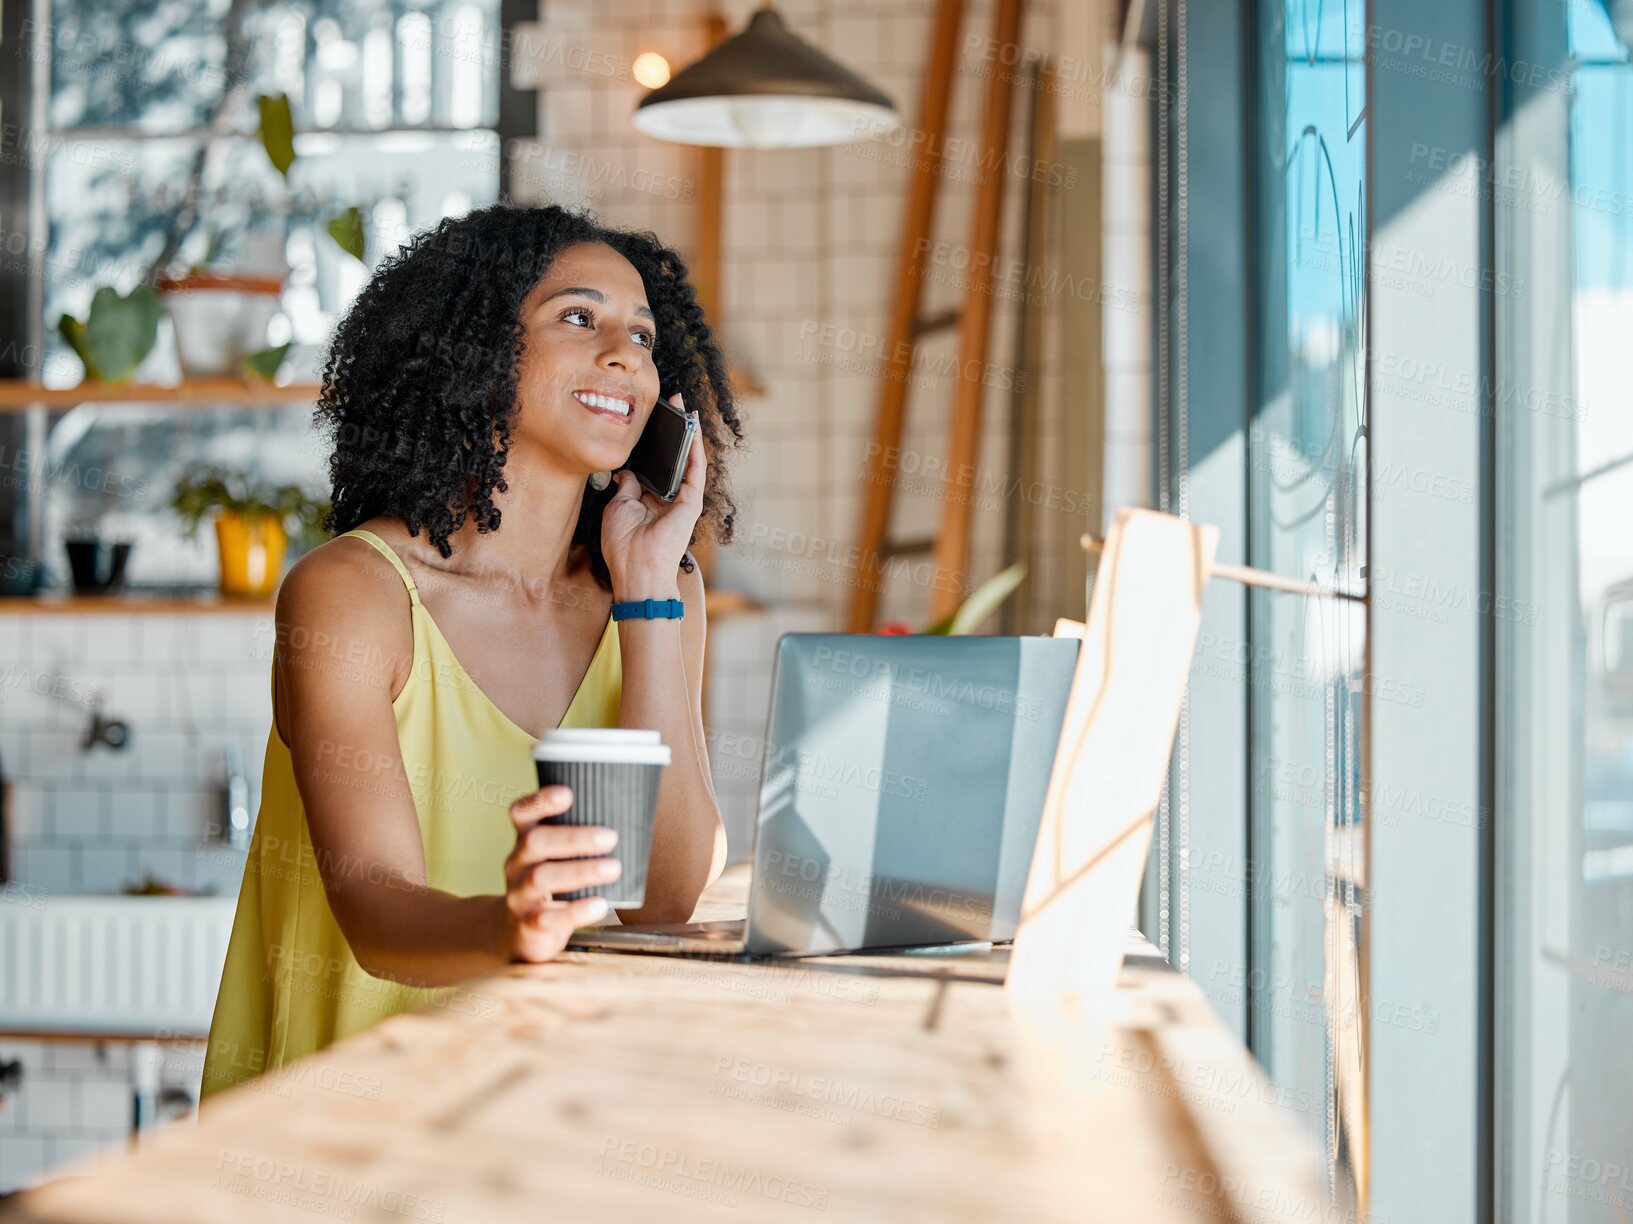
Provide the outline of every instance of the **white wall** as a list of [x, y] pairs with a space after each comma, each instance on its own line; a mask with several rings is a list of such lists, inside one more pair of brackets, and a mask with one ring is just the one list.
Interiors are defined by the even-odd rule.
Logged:
[[[117, 892], [151, 874], [167, 883], [235, 896], [242, 878], [244, 854], [206, 837], [217, 816], [223, 749], [237, 747], [257, 807], [266, 738], [270, 727], [271, 616], [227, 613], [201, 615], [115, 614], [68, 615], [37, 612], [0, 615], [0, 758], [10, 789], [6, 814], [13, 854], [12, 876], [26, 904], [60, 893]], [[0, 1040], [0, 1061], [21, 1060], [22, 1087], [0, 1106], [0, 1193], [18, 1188], [51, 1167], [118, 1143], [130, 1131], [129, 1047], [120, 1044]], [[79, 749], [90, 713], [77, 703], [95, 686], [106, 690], [104, 713], [129, 723], [130, 745], [123, 751]], [[164, 1083], [196, 1097], [202, 1069], [202, 1047], [175, 1046], [165, 1060]]]
[[[0, 616], [0, 752], [11, 789], [8, 811], [15, 878], [45, 892], [115, 892], [152, 874], [174, 885], [234, 894], [243, 874], [243, 853], [204, 840], [218, 816], [224, 752], [237, 749], [256, 804], [270, 717], [271, 616], [218, 612], [204, 615], [23, 613]], [[91, 718], [83, 703], [97, 686], [105, 691], [104, 715], [130, 724], [131, 745], [118, 753], [102, 745], [86, 753], [79, 746]]]
[[[767, 392], [740, 405], [749, 447], [730, 460], [739, 513], [736, 544], [720, 552], [713, 586], [747, 591], [770, 605], [765, 613], [714, 625], [711, 745], [719, 793], [736, 857], [749, 851], [772, 647], [782, 631], [842, 628], [847, 610], [866, 455], [879, 382], [872, 372], [883, 346], [909, 170], [900, 145], [866, 143], [824, 150], [727, 152], [720, 331], [731, 358], [756, 376]], [[589, 202], [605, 222], [648, 227], [686, 254], [694, 248], [695, 208], [672, 188], [696, 180], [690, 151], [639, 136], [627, 124], [641, 92], [626, 67], [640, 51], [657, 50], [679, 68], [698, 55], [703, 5], [645, 0], [554, 0], [546, 5], [539, 60], [542, 149], [523, 151], [523, 165], [567, 166], [565, 140], [592, 182], [576, 189], [559, 175], [523, 174], [514, 193], [524, 202]], [[933, 0], [793, 0], [778, 6], [793, 29], [890, 94], [910, 131], [915, 126]], [[992, 5], [976, 2], [966, 16], [948, 138], [967, 143], [952, 159], [936, 215], [926, 310], [937, 312], [960, 302], [985, 75], [1001, 62], [984, 45]], [[909, 406], [900, 471], [911, 478], [944, 455], [957, 352], [956, 331], [925, 344]], [[1048, 489], [1030, 491], [1034, 499], [1081, 491], [1062, 487], [1053, 319], [1058, 295], [1046, 287], [1044, 392], [1052, 415], [1041, 424]], [[977, 581], [1001, 569], [1004, 487], [976, 496], [972, 575]], [[941, 507], [939, 478], [921, 476], [911, 490], [899, 493], [893, 535], [928, 535], [936, 531]], [[880, 619], [926, 623], [930, 587], [926, 567], [914, 564], [881, 600]], [[1007, 392], [988, 390], [980, 479], [1001, 480], [1006, 470]], [[1002, 384], [1013, 357], [1017, 288], [995, 303], [990, 350], [993, 382]], [[1057, 592], [1048, 566], [1036, 567], [1038, 623], [1029, 631], [1047, 631], [1060, 611], [1082, 616], [1081, 594]], [[1007, 176], [1002, 250], [1018, 258], [1023, 176]], [[1030, 4], [1022, 46], [1053, 48], [1054, 4]], [[1024, 154], [1027, 92], [1016, 87], [1011, 151]], [[757, 5], [751, 0], [720, 4], [729, 32], [738, 31]], [[1063, 536], [1067, 525], [1040, 514], [1041, 530]], [[1068, 187], [1060, 199], [1069, 218], [1074, 200]]]

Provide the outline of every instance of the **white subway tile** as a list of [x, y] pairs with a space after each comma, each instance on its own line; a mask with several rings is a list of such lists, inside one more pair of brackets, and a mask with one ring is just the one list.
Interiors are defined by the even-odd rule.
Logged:
[[245, 772], [249, 779], [252, 792], [258, 794], [264, 780], [265, 764], [268, 748], [273, 732], [271, 728], [272, 721], [270, 713], [265, 721], [239, 736]]
[[47, 828], [54, 841], [97, 841], [106, 835], [104, 816], [106, 796], [104, 790], [79, 786], [54, 788], [48, 795], [47, 814]]
[[111, 1047], [111, 1043], [84, 1041], [52, 1041], [42, 1045], [45, 1068], [51, 1072], [112, 1074], [107, 1062], [107, 1052]]
[[[214, 785], [226, 776], [226, 763], [230, 753], [236, 753], [243, 759], [244, 734], [236, 727], [228, 727], [219, 721], [214, 726], [203, 729], [196, 743], [196, 764], [195, 785]], [[240, 767], [248, 767], [248, 760], [240, 759]]]
[[240, 730], [247, 728], [264, 728], [270, 723], [272, 709], [270, 668], [263, 664], [256, 664], [248, 668], [242, 667], [222, 674], [223, 723]]
[[577, 35], [591, 28], [601, 10], [600, 5], [592, 0], [552, 0], [542, 9], [543, 23], [548, 36], [561, 40]]
[[112, 791], [109, 796], [107, 823], [110, 835], [128, 839], [137, 839], [158, 835], [161, 831], [157, 791], [140, 787], [131, 787]]
[[129, 1127], [132, 1109], [132, 1089], [126, 1077], [104, 1074], [82, 1076], [77, 1082], [80, 1125], [84, 1127]]
[[55, 846], [22, 847], [18, 852], [14, 869], [16, 882], [50, 893], [73, 893], [77, 886], [77, 855], [69, 849]]
[[33, 617], [26, 615], [0, 615], [0, 662], [21, 661], [25, 660], [30, 656], [29, 646], [31, 639], [30, 627]]
[[245, 628], [248, 618], [227, 614], [198, 617], [194, 635], [196, 658], [205, 664], [242, 663], [245, 657]]
[[170, 691], [172, 686], [165, 677], [148, 672], [127, 672], [108, 676], [103, 683], [105, 688], [105, 710], [110, 715], [141, 725], [167, 721], [172, 715]]
[[0, 1192], [11, 1192], [35, 1184], [47, 1164], [45, 1142], [40, 1136], [20, 1134], [7, 1137], [5, 1144], [0, 1144]]
[[217, 896], [236, 896], [241, 888], [247, 856], [246, 852], [218, 843], [198, 852], [195, 859], [194, 887], [213, 890]]
[[261, 615], [247, 618], [243, 623], [245, 638], [244, 658], [247, 663], [259, 664], [264, 675], [273, 657], [276, 635], [276, 625], [274, 616]]
[[58, 672], [24, 658], [8, 658], [0, 661], [0, 716], [8, 728], [46, 728], [65, 729], [75, 717], [75, 707], [62, 696], [74, 691], [66, 679]]
[[18, 779], [13, 782], [6, 813], [6, 820], [14, 843], [37, 841], [48, 835], [47, 813], [48, 807], [48, 792], [26, 779]]
[[81, 1134], [64, 1136], [55, 1136], [50, 1139], [50, 1167], [53, 1178], [61, 1167], [85, 1161], [90, 1163], [85, 1166], [83, 1172], [93, 1171], [99, 1161], [117, 1156], [121, 1150], [119, 1139], [129, 1131], [126, 1125], [117, 1136]]
[[195, 851], [191, 848], [179, 848], [153, 843], [136, 845], [134, 856], [133, 877], [141, 881], [151, 874], [162, 882], [189, 888], [194, 887], [195, 873]]
[[[107, 1074], [128, 1082], [131, 1063], [130, 1044], [121, 1040], [98, 1044], [99, 1068]], [[79, 1044], [77, 1043], [52, 1043], [56, 1044]]]
[[31, 666], [53, 671], [68, 669], [85, 659], [85, 642], [87, 618], [82, 616], [51, 614], [38, 616], [30, 631]]
[[[808, 262], [812, 253], [816, 251], [816, 240], [821, 236], [821, 215], [824, 203], [810, 198], [794, 198], [783, 203], [783, 240], [786, 247], [801, 254], [803, 262]], [[829, 209], [830, 215], [842, 209]]]
[[100, 615], [94, 624], [87, 624], [83, 640], [84, 652], [80, 660], [86, 671], [94, 674], [104, 671], [107, 664], [120, 664], [135, 660], [141, 655], [136, 639], [137, 631], [134, 616]]
[[[1147, 262], [1150, 253], [1145, 245], [1131, 238], [1105, 242], [1103, 275], [1106, 288], [1106, 312], [1108, 327], [1117, 316], [1126, 316], [1138, 320], [1144, 313], [1137, 307], [1149, 291], [1150, 277]], [[1106, 346], [1125, 359], [1150, 360], [1150, 343], [1129, 336], [1115, 343], [1108, 331]]]
[[152, 730], [143, 732], [139, 739], [133, 739], [133, 748], [141, 762], [141, 777], [156, 783], [175, 784], [190, 781], [196, 777], [196, 760], [191, 738], [184, 731]]
[[50, 1129], [69, 1129], [78, 1124], [75, 1106], [75, 1087], [72, 1079], [47, 1073], [42, 1068], [25, 1070], [24, 1081], [18, 1093], [18, 1099], [27, 1129], [34, 1133]]
[[201, 618], [193, 615], [143, 615], [139, 629], [142, 660], [150, 670], [168, 674], [176, 665], [193, 663], [198, 659], [195, 632]]
[[126, 885], [139, 882], [135, 870], [135, 857], [127, 843], [119, 845], [87, 846], [80, 850], [79, 867], [79, 887], [82, 892], [93, 894], [113, 894], [122, 892]]
[[221, 822], [224, 800], [224, 780], [218, 773], [212, 773], [206, 777], [199, 779], [199, 784], [177, 795], [180, 801], [179, 810], [188, 813], [189, 827], [187, 836], [201, 840], [211, 836], [211, 831]]
[[67, 781], [74, 778], [80, 757], [79, 731], [34, 729], [26, 733], [26, 739], [20, 742], [19, 758], [10, 767], [14, 775], [27, 777], [39, 781]]
[[221, 675], [213, 671], [189, 671], [178, 676], [173, 689], [173, 700], [178, 703], [173, 715], [176, 721], [185, 727], [189, 724], [204, 727], [218, 720], [223, 714]]
[[101, 743], [80, 754], [75, 771], [76, 781], [106, 788], [125, 783], [141, 768], [141, 761], [137, 754], [140, 735], [139, 729], [129, 727], [127, 746], [117, 751]]
[[827, 21], [822, 40], [825, 52], [858, 70], [865, 66], [878, 66], [887, 53], [883, 44], [887, 42], [882, 21], [858, 16], [847, 16]]
[[81, 1145], [90, 1145], [91, 1152], [89, 1156], [80, 1155], [53, 1160], [53, 1166], [49, 1171], [49, 1176], [53, 1178], [64, 1175], [65, 1170], [56, 1167], [83, 1159], [91, 1161], [84, 1168], [83, 1173], [94, 1173], [101, 1162], [114, 1160], [129, 1150], [130, 1127], [128, 1123], [111, 1127], [85, 1127], [65, 1135], [59, 1135], [54, 1138], [59, 1146], [66, 1139], [75, 1145], [74, 1151], [82, 1151]]
[[142, 770], [142, 760], [137, 754], [141, 732], [131, 727], [128, 744], [117, 752], [102, 743], [81, 754], [75, 774], [78, 781], [89, 787], [100, 787], [104, 790], [117, 790], [131, 785], [131, 780]]
[[187, 1044], [167, 1043], [163, 1047], [163, 1053], [160, 1066], [161, 1082], [166, 1086], [183, 1086], [195, 1091], [201, 1082], [206, 1043]]
[[204, 838], [210, 825], [216, 818], [217, 802], [214, 791], [203, 791], [190, 786], [171, 788], [162, 793], [156, 802], [155, 833], [161, 838], [172, 842], [200, 840]]

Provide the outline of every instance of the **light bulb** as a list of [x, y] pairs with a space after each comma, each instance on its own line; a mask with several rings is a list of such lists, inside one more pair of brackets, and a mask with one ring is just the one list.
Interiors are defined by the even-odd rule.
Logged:
[[671, 77], [671, 69], [665, 57], [655, 52], [643, 52], [634, 59], [631, 70], [636, 82], [646, 88], [655, 89], [667, 84]]
[[729, 110], [732, 122], [747, 144], [762, 148], [788, 145], [802, 124], [803, 108], [800, 102], [761, 97], [730, 101]]

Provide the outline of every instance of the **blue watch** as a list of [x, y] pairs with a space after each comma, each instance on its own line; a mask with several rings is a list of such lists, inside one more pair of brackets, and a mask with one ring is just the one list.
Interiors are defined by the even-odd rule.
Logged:
[[668, 599], [656, 600], [648, 599], [613, 603], [612, 616], [614, 621], [636, 618], [658, 618], [681, 619], [685, 610], [681, 599]]

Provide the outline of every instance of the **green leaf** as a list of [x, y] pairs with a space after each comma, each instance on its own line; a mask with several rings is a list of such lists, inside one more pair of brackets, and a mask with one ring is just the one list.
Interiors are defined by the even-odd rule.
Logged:
[[950, 635], [968, 635], [981, 625], [1018, 587], [1026, 575], [1026, 565], [1017, 562], [980, 585], [965, 601], [952, 616], [927, 629], [925, 633], [942, 633]]
[[295, 535], [310, 547], [326, 538], [321, 523], [331, 507], [327, 497], [320, 499], [298, 485], [273, 486], [246, 471], [195, 462], [184, 469], [172, 494], [170, 506], [181, 520], [188, 538], [193, 538], [206, 517], [228, 512], [250, 517], [272, 515], [289, 527], [293, 522]]
[[273, 381], [278, 369], [291, 347], [291, 341], [281, 345], [266, 348], [242, 357], [242, 367], [246, 377], [252, 380]]
[[219, 257], [225, 242], [226, 236], [224, 230], [217, 228], [213, 228], [208, 235], [206, 250], [201, 264], [194, 267], [206, 268], [215, 263]]
[[110, 286], [100, 287], [93, 296], [91, 308], [84, 323], [65, 314], [58, 321], [58, 330], [81, 359], [88, 377], [114, 385], [125, 382], [136, 370], [154, 346], [162, 310], [157, 293], [151, 286], [143, 285], [122, 296]]
[[339, 246], [361, 262], [364, 258], [364, 231], [362, 215], [358, 207], [353, 206], [327, 222], [327, 231]]
[[258, 95], [261, 140], [269, 159], [282, 176], [287, 180], [289, 169], [295, 159], [293, 123], [288, 94], [275, 95]]
[[87, 378], [96, 378], [84, 339], [86, 325], [76, 318], [65, 313], [58, 320], [57, 327], [60, 334], [81, 360], [85, 367]]

